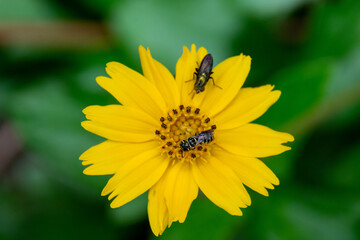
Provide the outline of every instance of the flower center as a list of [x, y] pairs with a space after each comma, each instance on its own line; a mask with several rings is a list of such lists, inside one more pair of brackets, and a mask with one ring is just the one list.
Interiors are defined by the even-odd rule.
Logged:
[[182, 159], [188, 161], [192, 161], [204, 155], [209, 153], [209, 148], [213, 139], [213, 133], [216, 128], [216, 125], [212, 125], [210, 118], [205, 115], [200, 113], [200, 109], [189, 106], [185, 107], [181, 105], [176, 109], [169, 111], [167, 117], [160, 117], [160, 122], [161, 128], [154, 133], [159, 137], [163, 152], [173, 159]]

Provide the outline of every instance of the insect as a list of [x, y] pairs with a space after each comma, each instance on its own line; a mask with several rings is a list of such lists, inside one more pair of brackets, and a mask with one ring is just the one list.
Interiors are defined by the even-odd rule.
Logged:
[[195, 146], [203, 143], [207, 143], [211, 142], [214, 138], [213, 133], [213, 131], [209, 130], [208, 131], [204, 131], [200, 133], [181, 141], [180, 144], [181, 149], [186, 152], [187, 151], [189, 151], [195, 148]]
[[[194, 77], [196, 76], [194, 87], [194, 89], [197, 94], [204, 91], [206, 85], [210, 78], [211, 79], [213, 80], [213, 84], [221, 89], [222, 88], [216, 85], [215, 84], [214, 79], [211, 77], [213, 64], [213, 58], [211, 54], [209, 52], [203, 59], [201, 63], [199, 68], [196, 68], [194, 73]], [[193, 80], [188, 80], [190, 81], [194, 80], [192, 79]]]

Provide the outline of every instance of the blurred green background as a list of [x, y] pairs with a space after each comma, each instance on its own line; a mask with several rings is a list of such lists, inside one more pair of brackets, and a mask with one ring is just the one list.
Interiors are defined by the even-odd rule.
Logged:
[[159, 239], [340, 239], [345, 240], [360, 239], [360, 0], [327, 1], [323, 0], [184, 0], [180, 1], [152, 0], [0, 0], [0, 239], [155, 239], [149, 228], [146, 210], [147, 194], [118, 209], [110, 209], [108, 199], [99, 195], [109, 176], [86, 176], [81, 173], [84, 168], [78, 158], [81, 153], [94, 144], [100, 143], [102, 139], [81, 129], [80, 123], [84, 118], [81, 110], [89, 105], [115, 103], [114, 99], [96, 84], [95, 77], [106, 74], [104, 69], [107, 62], [115, 60], [141, 72], [138, 50], [140, 44], [150, 48], [154, 57], [174, 72], [176, 61], [181, 55], [183, 45], [190, 47], [192, 43], [205, 47], [213, 54], [215, 63], [242, 52], [252, 57], [252, 68], [245, 86], [258, 86], [270, 83], [283, 92], [280, 100], [262, 117], [256, 121], [277, 130], [291, 132], [295, 137], [291, 152], [263, 160], [278, 176], [281, 183], [267, 198], [251, 191], [252, 206], [244, 210], [244, 217], [234, 217], [217, 207], [204, 197], [199, 197], [193, 204], [184, 224], [175, 223]]

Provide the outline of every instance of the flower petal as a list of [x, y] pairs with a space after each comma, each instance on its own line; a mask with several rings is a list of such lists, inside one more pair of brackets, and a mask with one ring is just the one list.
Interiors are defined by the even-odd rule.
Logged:
[[228, 130], [216, 130], [216, 144], [221, 147], [228, 151], [242, 156], [255, 157], [266, 157], [279, 154], [283, 152], [291, 149], [290, 147], [281, 145], [282, 143], [291, 142], [294, 140], [293, 136], [287, 133], [275, 131], [267, 127], [261, 125], [255, 124], [250, 123], [234, 129]]
[[263, 195], [268, 196], [266, 188], [273, 189], [273, 184], [278, 186], [279, 181], [273, 172], [260, 160], [256, 158], [239, 156], [239, 155], [232, 154], [220, 148], [216, 147], [212, 149], [212, 153], [216, 158], [220, 159], [234, 171], [241, 181], [246, 185], [255, 191]]
[[162, 177], [149, 191], [149, 198], [148, 209], [150, 225], [153, 231], [156, 236], [161, 235], [167, 226], [170, 227], [173, 221], [184, 222], [191, 204], [194, 199], [196, 199], [198, 192], [198, 188], [193, 178], [190, 164], [187, 162], [179, 162], [172, 164], [170, 164]]
[[175, 77], [178, 88], [180, 92], [180, 96], [181, 102], [182, 103], [186, 105], [189, 105], [190, 100], [189, 93], [191, 92], [190, 88], [191, 88], [190, 84], [187, 84], [187, 81], [193, 79], [193, 76], [196, 64], [196, 56], [194, 52], [192, 51], [190, 52], [188, 48], [185, 45], [183, 48], [183, 53], [182, 55], [177, 62], [176, 67], [176, 72]]
[[149, 190], [148, 199], [148, 214], [149, 218], [150, 226], [155, 236], [161, 235], [163, 233], [167, 226], [170, 227], [173, 221], [169, 221], [169, 214], [167, 206], [165, 201], [164, 190], [164, 186], [165, 182], [161, 179], [164, 179], [162, 178]]
[[83, 160], [83, 165], [94, 164], [84, 169], [84, 174], [91, 175], [102, 175], [113, 174], [117, 172], [127, 161], [133, 158], [139, 154], [139, 153], [148, 151], [154, 149], [159, 146], [158, 141], [153, 141], [141, 143], [124, 143], [107, 140], [92, 147], [85, 152], [80, 156], [80, 160]]
[[[204, 57], [208, 54], [207, 50], [203, 47], [200, 47], [197, 52], [197, 62], [196, 62], [198, 67], [199, 67]], [[192, 46], [192, 52], [193, 50], [193, 45], [194, 47], [194, 51], [196, 51], [196, 47], [194, 43]]]
[[123, 105], [140, 109], [157, 119], [166, 113], [166, 106], [165, 102], [160, 93], [155, 86], [148, 80], [140, 74], [127, 67], [120, 63], [116, 62], [111, 62], [107, 64], [106, 71], [112, 78], [103, 77], [99, 77], [96, 79], [98, 84], [110, 93]]
[[239, 207], [245, 208], [251, 204], [250, 198], [246, 190], [242, 184], [239, 179], [232, 170], [221, 161], [216, 158], [210, 156], [205, 161], [203, 158], [203, 161], [199, 160], [194, 163], [192, 168], [194, 177], [202, 192], [215, 204], [229, 213], [233, 215], [243, 215]]
[[281, 92], [279, 91], [272, 91], [273, 86], [269, 85], [259, 87], [255, 88], [242, 88], [237, 95], [229, 105], [222, 111], [215, 116], [214, 120], [217, 124], [218, 129], [229, 129], [237, 127], [253, 121], [265, 113], [271, 105], [272, 105], [279, 99]]
[[170, 221], [179, 221], [180, 223], [184, 222], [191, 204], [198, 194], [198, 187], [192, 175], [190, 163], [182, 161], [171, 165], [170, 165], [163, 177], [164, 185], [165, 197], [168, 208]]
[[206, 95], [200, 106], [200, 108], [206, 112], [211, 116], [215, 115], [224, 109], [235, 97], [245, 81], [248, 74], [250, 70], [251, 58], [247, 56], [241, 54], [241, 55], [229, 58], [218, 65], [214, 68], [212, 76], [215, 82], [219, 87], [214, 86], [208, 89], [205, 93]]
[[167, 156], [161, 156], [159, 148], [157, 148], [141, 153], [128, 161], [118, 169], [117, 173], [109, 180], [102, 192], [102, 195], [106, 195], [112, 192], [109, 196], [109, 200], [115, 197], [110, 206], [114, 208], [119, 207], [139, 196], [150, 188], [160, 179], [168, 165], [168, 160]]
[[83, 121], [81, 124], [86, 130], [108, 139], [123, 142], [143, 142], [155, 139], [155, 134], [154, 132], [157, 126], [157, 122], [147, 114], [134, 108], [119, 105], [97, 106], [96, 105], [87, 107], [83, 111], [89, 121]]
[[[183, 54], [179, 59], [176, 65], [176, 73], [175, 77], [177, 85], [181, 95], [181, 103], [186, 106], [187, 105], [197, 105], [194, 103], [200, 101], [195, 99], [200, 96], [195, 96], [194, 87], [195, 80], [194, 77], [195, 69], [198, 68], [202, 60], [207, 53], [206, 48], [200, 47], [197, 53], [195, 44], [192, 44], [190, 52], [187, 47], [183, 46]], [[195, 95], [205, 95], [203, 93]]]
[[144, 76], [151, 81], [155, 85], [166, 101], [169, 109], [174, 108], [179, 106], [180, 102], [180, 94], [176, 83], [173, 76], [166, 67], [165, 67], [160, 63], [152, 58], [151, 54], [149, 49], [145, 50], [144, 46], [140, 46], [139, 49], [141, 64]]

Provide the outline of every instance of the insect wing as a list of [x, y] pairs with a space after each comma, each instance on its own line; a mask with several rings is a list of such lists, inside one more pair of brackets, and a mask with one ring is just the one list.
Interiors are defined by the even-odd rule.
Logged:
[[211, 73], [213, 65], [213, 58], [211, 54], [209, 52], [203, 59], [201, 63], [199, 68], [198, 73], [200, 76], [203, 72], [204, 73], [209, 77]]
[[211, 142], [213, 139], [213, 132], [211, 131], [203, 131], [205, 132], [201, 132], [198, 136], [198, 144]]

